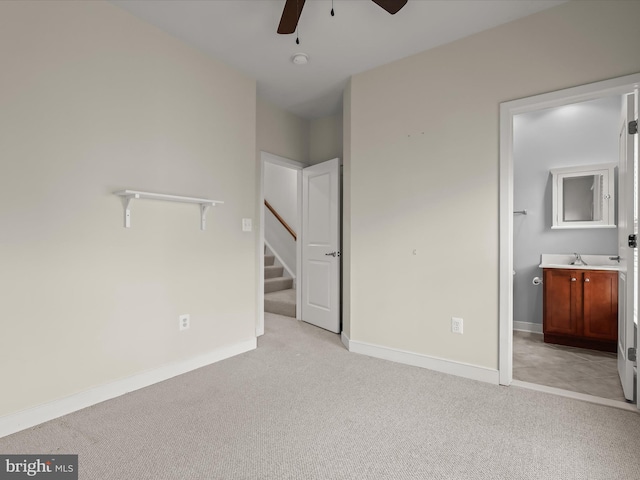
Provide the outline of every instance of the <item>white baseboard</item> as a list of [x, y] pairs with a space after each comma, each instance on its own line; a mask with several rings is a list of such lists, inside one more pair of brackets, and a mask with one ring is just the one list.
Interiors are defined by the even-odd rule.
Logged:
[[520, 331], [535, 333], [543, 333], [542, 324], [535, 323], [529, 322], [525, 322], [513, 321], [513, 330]]
[[248, 340], [226, 347], [186, 360], [163, 366], [153, 370], [144, 372], [103, 385], [86, 390], [77, 394], [40, 405], [12, 414], [0, 417], [0, 438], [102, 402], [174, 377], [257, 348], [257, 340], [253, 338]]
[[498, 385], [499, 383], [499, 374], [498, 370], [443, 359], [416, 353], [347, 339], [349, 344], [349, 351], [373, 357], [424, 368], [444, 373]]
[[348, 336], [344, 332], [341, 332], [341, 340], [344, 345], [346, 348], [346, 349], [350, 351], [350, 340]]

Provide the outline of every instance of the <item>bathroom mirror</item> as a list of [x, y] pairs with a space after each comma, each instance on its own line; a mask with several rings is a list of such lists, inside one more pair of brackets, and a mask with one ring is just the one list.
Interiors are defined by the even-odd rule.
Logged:
[[615, 209], [614, 186], [615, 164], [598, 164], [582, 166], [552, 169], [552, 228], [615, 228], [614, 209]]

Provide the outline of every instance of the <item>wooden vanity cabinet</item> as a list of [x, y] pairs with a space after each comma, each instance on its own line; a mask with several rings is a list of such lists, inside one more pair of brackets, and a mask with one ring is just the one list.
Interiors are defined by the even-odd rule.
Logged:
[[545, 342], [613, 352], [617, 351], [618, 315], [618, 271], [572, 269], [544, 269], [543, 329]]

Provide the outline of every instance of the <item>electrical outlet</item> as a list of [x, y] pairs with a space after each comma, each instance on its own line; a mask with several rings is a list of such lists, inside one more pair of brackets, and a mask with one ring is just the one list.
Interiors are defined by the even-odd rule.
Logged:
[[187, 329], [190, 328], [190, 315], [188, 314], [184, 314], [179, 316], [179, 330], [182, 331]]
[[459, 334], [463, 334], [463, 318], [453, 317], [451, 319], [451, 332]]

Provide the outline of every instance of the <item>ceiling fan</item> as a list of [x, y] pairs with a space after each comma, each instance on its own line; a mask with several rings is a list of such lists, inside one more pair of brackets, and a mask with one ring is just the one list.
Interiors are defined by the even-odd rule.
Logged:
[[[306, 0], [286, 0], [279, 26], [277, 32], [280, 34], [290, 34], [295, 32], [297, 27], [298, 23], [305, 1]], [[408, 0], [371, 0], [392, 15], [396, 13], [405, 6]], [[333, 8], [331, 13], [333, 16]]]

